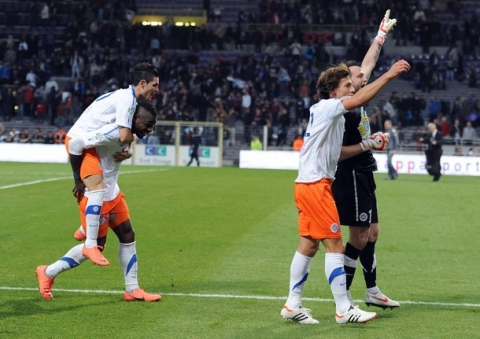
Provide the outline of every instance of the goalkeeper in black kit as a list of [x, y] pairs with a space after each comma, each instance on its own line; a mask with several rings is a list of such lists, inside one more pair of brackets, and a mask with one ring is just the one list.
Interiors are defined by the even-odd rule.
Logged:
[[[400, 307], [399, 303], [385, 296], [378, 288], [376, 282], [377, 271], [376, 266], [375, 245], [378, 238], [379, 230], [377, 206], [375, 191], [376, 187], [373, 172], [377, 171], [377, 165], [372, 151], [385, 151], [389, 136], [380, 132], [371, 136], [368, 116], [363, 106], [357, 111], [344, 114], [345, 120], [345, 129], [342, 148], [334, 181], [332, 185], [332, 190], [340, 218], [341, 225], [349, 226], [349, 238], [345, 247], [344, 260], [344, 267], [346, 275], [346, 281], [347, 295], [354, 306], [355, 304], [350, 293], [350, 289], [359, 259], [362, 266], [366, 285], [365, 304], [385, 308]], [[383, 44], [388, 33], [396, 23], [396, 19], [390, 19], [390, 10], [387, 11], [379, 27], [377, 36], [370, 47], [361, 64], [354, 62], [346, 62], [349, 67], [351, 80], [356, 91], [366, 85], [378, 59]]]

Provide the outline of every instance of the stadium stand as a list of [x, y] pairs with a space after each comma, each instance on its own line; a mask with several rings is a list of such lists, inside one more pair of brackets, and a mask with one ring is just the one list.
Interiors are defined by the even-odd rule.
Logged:
[[[4, 129], [67, 128], [93, 98], [100, 94], [128, 84], [128, 69], [137, 62], [148, 61], [156, 64], [161, 73], [162, 91], [156, 100], [162, 119], [224, 121], [228, 109], [233, 106], [237, 110], [236, 135], [237, 142], [231, 146], [226, 141], [225, 158], [238, 159], [238, 149], [248, 149], [252, 127], [258, 135], [264, 132], [255, 123], [264, 124], [267, 119], [271, 121], [271, 148], [277, 147], [275, 136], [283, 129], [272, 109], [274, 100], [287, 109], [289, 120], [286, 143], [278, 146], [287, 149], [294, 139], [307, 106], [315, 99], [315, 79], [326, 64], [353, 57], [360, 58], [374, 33], [385, 8], [390, 7], [399, 24], [388, 40], [373, 76], [381, 75], [397, 58], [405, 58], [415, 66], [408, 76], [391, 83], [382, 94], [369, 105], [368, 111], [372, 113], [377, 105], [381, 110], [393, 91], [401, 98], [414, 94], [424, 100], [420, 119], [403, 121], [399, 126], [405, 151], [417, 151], [412, 135], [430, 119], [428, 108], [432, 96], [441, 97], [448, 107], [438, 117], [447, 116], [450, 122], [459, 117], [463, 124], [478, 115], [480, 64], [479, 35], [470, 33], [479, 31], [480, 3], [475, 0], [435, 1], [435, 5], [423, 8], [425, 1], [410, 1], [392, 4], [386, 0], [376, 1], [367, 6], [359, 6], [356, 0], [324, 7], [324, 1], [214, 0], [121, 1], [117, 0], [49, 1], [49, 19], [42, 18], [43, 1], [28, 1], [0, 0], [0, 42], [2, 62], [0, 66], [0, 84], [2, 97], [0, 116]], [[162, 13], [166, 11], [170, 16], [205, 12], [209, 22], [200, 26], [180, 27], [168, 20], [160, 26], [144, 26], [140, 23], [133, 24], [128, 13]], [[53, 76], [59, 87], [51, 104], [47, 103], [47, 93], [40, 94], [29, 103], [25, 101], [26, 76], [32, 69], [37, 76], [35, 92]], [[244, 85], [249, 88], [253, 103], [246, 115], [236, 100], [229, 98], [234, 93], [242, 94]], [[41, 122], [35, 114], [37, 104], [47, 104], [51, 116]], [[72, 77], [72, 63], [75, 49], [81, 58], [79, 76]], [[278, 76], [283, 67], [291, 81], [287, 86], [279, 85]], [[299, 57], [290, 54], [290, 46], [296, 39], [302, 44]], [[453, 112], [455, 100], [465, 104], [461, 113]], [[257, 107], [262, 111], [263, 119], [256, 121], [253, 116]], [[457, 46], [456, 57], [450, 60], [449, 55], [455, 42]], [[23, 41], [30, 47], [28, 51], [18, 50]], [[478, 136], [480, 122], [478, 118], [473, 121]], [[65, 109], [65, 98], [71, 97], [71, 106]], [[26, 104], [30, 106], [20, 116], [20, 108]], [[362, 30], [350, 22], [361, 22]], [[411, 18], [426, 16], [412, 23]], [[426, 39], [425, 29], [431, 30]]]

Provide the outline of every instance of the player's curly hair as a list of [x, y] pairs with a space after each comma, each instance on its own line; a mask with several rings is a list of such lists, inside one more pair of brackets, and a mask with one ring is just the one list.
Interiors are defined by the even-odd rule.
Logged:
[[131, 70], [129, 75], [131, 83], [135, 86], [137, 86], [142, 79], [146, 81], [148, 83], [152, 81], [154, 77], [159, 77], [159, 73], [157, 69], [151, 64], [146, 62], [142, 62], [135, 65], [133, 69]]
[[317, 93], [320, 99], [330, 99], [330, 92], [336, 89], [339, 85], [340, 81], [350, 76], [350, 71], [348, 67], [345, 63], [340, 63], [340, 64], [326, 68], [320, 75], [317, 81]]
[[141, 99], [137, 101], [138, 104], [135, 114], [137, 114], [140, 107], [144, 109], [154, 117], [158, 116], [157, 115], [157, 110], [155, 106], [151, 101], [143, 99]]

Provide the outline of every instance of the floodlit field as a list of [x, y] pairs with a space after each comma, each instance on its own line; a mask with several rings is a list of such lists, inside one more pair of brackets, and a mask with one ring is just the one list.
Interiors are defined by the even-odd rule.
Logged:
[[[323, 249], [315, 258], [304, 294], [304, 304], [321, 323], [316, 326], [304, 326], [284, 321], [279, 314], [288, 292], [290, 262], [297, 245], [296, 214], [293, 198], [294, 171], [243, 170], [236, 168], [209, 169], [205, 168], [137, 167], [125, 166], [120, 177], [120, 185], [128, 201], [136, 233], [140, 284], [145, 290], [163, 294], [163, 300], [158, 303], [122, 302], [123, 278], [117, 255], [117, 240], [112, 232], [104, 253], [111, 263], [109, 267], [98, 267], [87, 261], [79, 267], [58, 276], [53, 291], [55, 300], [44, 301], [37, 291], [36, 266], [54, 262], [76, 243], [72, 235], [79, 224], [75, 201], [71, 193], [73, 182], [68, 164], [34, 164], [0, 163], [0, 338], [235, 338], [242, 339], [273, 338], [369, 338], [480, 338], [480, 224], [478, 220], [480, 196], [480, 177], [442, 177], [440, 182], [434, 184], [428, 176], [401, 175], [397, 181], [386, 181], [383, 174], [376, 175], [381, 227], [380, 240], [377, 245], [378, 283], [383, 292], [402, 304], [394, 311], [378, 309], [379, 318], [365, 325], [338, 326], [334, 319], [334, 306], [323, 268]], [[352, 294], [362, 308], [365, 289], [360, 269], [352, 287]]]

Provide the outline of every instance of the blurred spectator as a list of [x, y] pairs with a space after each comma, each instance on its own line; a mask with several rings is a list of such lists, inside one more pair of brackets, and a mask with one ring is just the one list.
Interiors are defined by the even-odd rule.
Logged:
[[253, 135], [252, 138], [250, 145], [251, 150], [254, 151], [262, 151], [263, 149], [263, 145], [258, 136], [257, 135]]
[[78, 78], [83, 76], [83, 73], [85, 66], [83, 57], [79, 54], [78, 50], [75, 50], [73, 54], [70, 58], [71, 76], [73, 78]]
[[450, 136], [451, 130], [451, 126], [446, 117], [444, 115], [441, 119], [440, 127], [440, 131], [443, 137], [447, 137]]
[[454, 140], [455, 145], [459, 146], [460, 145], [461, 145], [462, 132], [460, 122], [460, 120], [455, 118], [454, 123], [451, 127], [451, 130], [450, 135]]
[[26, 81], [29, 82], [32, 87], [35, 88], [37, 87], [37, 82], [38, 78], [33, 69], [30, 69], [26, 76]]
[[292, 146], [294, 151], [300, 151], [303, 146], [304, 142], [303, 137], [301, 135], [297, 135], [294, 140]]
[[53, 132], [52, 131], [48, 131], [44, 139], [44, 144], [55, 144], [55, 137]]
[[476, 131], [472, 126], [472, 123], [469, 121], [467, 121], [465, 126], [463, 129], [462, 134], [463, 144], [466, 145], [472, 145], [473, 141], [473, 140], [477, 138]]
[[45, 140], [44, 135], [41, 129], [42, 128], [37, 128], [33, 134], [31, 138], [31, 142], [34, 143], [44, 143]]
[[225, 128], [228, 130], [229, 134], [229, 138], [228, 143], [229, 141], [229, 146], [235, 145], [236, 141], [236, 128], [235, 128], [238, 115], [234, 108], [235, 107], [230, 107], [229, 112], [225, 120]]
[[57, 82], [53, 77], [49, 77], [48, 81], [45, 84], [45, 90], [44, 99], [46, 98], [46, 94], [50, 93], [53, 86], [56, 92], [57, 91], [59, 90], [59, 86]]
[[160, 138], [155, 134], [157, 133], [152, 133], [147, 136], [147, 142], [145, 143], [152, 145], [159, 145], [160, 143]]
[[54, 138], [54, 142], [57, 144], [64, 144], [67, 132], [63, 129], [60, 129], [55, 133]]
[[21, 129], [23, 130], [19, 133], [18, 140], [19, 143], [29, 143], [31, 142], [31, 138], [29, 134], [28, 129]]
[[277, 132], [277, 137], [276, 146], [279, 147], [283, 146], [286, 144], [287, 140], [288, 127], [290, 126], [290, 120], [289, 113], [286, 108], [282, 108], [281, 113], [279, 117], [279, 122]]
[[10, 142], [10, 137], [8, 131], [3, 131], [1, 135], [0, 136], [0, 142]]

